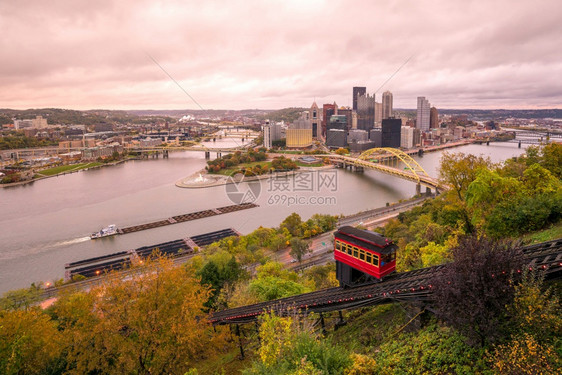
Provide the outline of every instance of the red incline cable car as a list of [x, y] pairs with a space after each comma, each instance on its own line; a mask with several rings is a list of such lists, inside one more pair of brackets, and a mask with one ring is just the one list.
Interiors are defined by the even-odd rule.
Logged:
[[350, 226], [342, 226], [334, 233], [334, 255], [336, 262], [336, 275], [341, 287], [350, 287], [365, 283], [376, 281], [380, 281], [383, 277], [395, 271], [396, 265], [395, 255], [397, 247], [392, 241], [377, 233], [371, 231], [358, 229]]

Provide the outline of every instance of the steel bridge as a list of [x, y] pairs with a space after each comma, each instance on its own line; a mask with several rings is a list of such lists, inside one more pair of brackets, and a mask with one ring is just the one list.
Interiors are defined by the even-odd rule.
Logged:
[[[337, 287], [256, 304], [216, 312], [210, 317], [210, 322], [215, 325], [236, 324], [255, 322], [261, 314], [271, 311], [281, 316], [293, 315], [294, 313], [303, 314], [347, 310], [396, 302], [418, 302], [423, 304], [431, 302], [434, 281], [444, 266], [441, 265], [407, 272], [393, 274], [382, 282], [371, 284], [349, 289], [345, 289]], [[562, 238], [555, 240], [520, 248], [524, 264], [531, 270], [539, 270], [545, 273], [545, 278], [549, 280], [562, 278]]]
[[408, 180], [416, 183], [419, 191], [420, 185], [426, 186], [428, 188], [442, 191], [448, 188], [437, 179], [429, 176], [425, 170], [409, 155], [399, 149], [391, 148], [374, 148], [366, 151], [357, 157], [353, 157], [341, 155], [331, 154], [326, 156], [331, 160], [341, 165], [345, 168], [349, 166], [360, 170], [366, 168]]

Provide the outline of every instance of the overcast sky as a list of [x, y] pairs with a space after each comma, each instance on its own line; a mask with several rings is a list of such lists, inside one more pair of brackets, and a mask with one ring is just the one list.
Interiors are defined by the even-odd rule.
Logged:
[[415, 108], [417, 96], [425, 96], [437, 108], [562, 108], [562, 0], [415, 1], [227, 0], [221, 1], [87, 0], [0, 0], [0, 108], [29, 108], [52, 107], [79, 109], [196, 109], [200, 108], [152, 61], [151, 56], [205, 109], [275, 109], [293, 106], [309, 107], [315, 99], [319, 105], [335, 101], [340, 105], [351, 105], [352, 86], [366, 86], [369, 93], [373, 93], [411, 56], [411, 60], [376, 94], [379, 102], [385, 89], [394, 93], [394, 107]]

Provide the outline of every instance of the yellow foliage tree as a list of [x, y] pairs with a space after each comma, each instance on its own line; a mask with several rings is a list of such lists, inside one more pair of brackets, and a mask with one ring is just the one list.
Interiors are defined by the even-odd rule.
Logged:
[[493, 368], [500, 374], [539, 374], [550, 375], [559, 374], [562, 369], [562, 362], [554, 349], [548, 345], [541, 345], [532, 335], [524, 334], [514, 339], [508, 344], [498, 346], [492, 360]]
[[174, 266], [170, 259], [161, 258], [145, 263], [142, 269], [133, 267], [126, 281], [119, 277], [107, 277], [88, 293], [75, 294], [64, 297], [57, 303], [56, 310], [67, 338], [69, 373], [79, 374], [88, 373], [182, 374], [199, 359], [213, 354], [217, 347], [223, 344], [223, 334], [214, 332], [208, 321], [203, 305], [210, 295], [209, 289], [202, 286], [187, 268]]
[[28, 311], [17, 310], [13, 311], [6, 311], [0, 310], [0, 374], [41, 374], [51, 361], [55, 360], [61, 354], [61, 334], [57, 329], [55, 323], [51, 321], [50, 317], [38, 309], [32, 309]]

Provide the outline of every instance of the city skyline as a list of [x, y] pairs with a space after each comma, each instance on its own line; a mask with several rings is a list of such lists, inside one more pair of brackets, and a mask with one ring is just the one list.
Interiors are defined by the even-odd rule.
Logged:
[[[75, 109], [200, 109], [167, 75], [168, 74], [205, 109], [275, 109], [336, 102], [341, 106], [352, 106], [351, 87], [364, 86], [381, 101], [383, 91], [392, 91], [394, 108], [415, 108], [417, 96], [426, 96], [437, 108], [490, 109], [494, 108], [517, 109], [562, 108], [562, 89], [555, 78], [562, 76], [562, 53], [557, 47], [562, 41], [562, 27], [558, 20], [562, 5], [555, 1], [540, 1], [534, 4], [495, 0], [484, 7], [475, 2], [448, 1], [406, 3], [398, 2], [306, 1], [263, 2], [259, 1], [207, 2], [88, 2], [60, 1], [52, 3], [8, 0], [0, 3], [0, 21], [3, 37], [0, 43], [3, 66], [0, 72], [0, 107], [18, 109], [51, 107]], [[405, 61], [408, 61], [392, 79], [382, 86]], [[323, 15], [310, 22], [311, 14]]]

